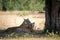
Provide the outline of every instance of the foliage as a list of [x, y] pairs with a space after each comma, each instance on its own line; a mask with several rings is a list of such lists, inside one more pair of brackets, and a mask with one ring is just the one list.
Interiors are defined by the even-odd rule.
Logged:
[[44, 0], [4, 0], [0, 0], [0, 10], [2, 10], [2, 2], [4, 1], [4, 5], [5, 4], [4, 6], [8, 9], [6, 10], [26, 10], [39, 11], [43, 11], [43, 9], [45, 5], [45, 4]]
[[0, 10], [2, 10], [2, 0], [0, 0]]

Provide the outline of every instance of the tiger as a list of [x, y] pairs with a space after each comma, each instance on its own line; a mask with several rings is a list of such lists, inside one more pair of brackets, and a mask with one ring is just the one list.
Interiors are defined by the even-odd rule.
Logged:
[[33, 28], [35, 23], [36, 22], [31, 23], [29, 19], [24, 19], [23, 23], [19, 26], [17, 27], [11, 27], [5, 30], [5, 32], [13, 32], [17, 30], [18, 29], [23, 29], [23, 30], [27, 29], [31, 32], [34, 32]]

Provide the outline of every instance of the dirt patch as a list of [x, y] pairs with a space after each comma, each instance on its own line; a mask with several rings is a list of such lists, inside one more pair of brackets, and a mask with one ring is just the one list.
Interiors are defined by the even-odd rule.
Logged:
[[24, 19], [25, 17], [25, 19], [28, 18], [30, 18], [28, 19], [32, 22], [35, 22], [35, 26], [34, 29], [36, 29], [40, 30], [44, 28], [45, 18], [45, 14], [29, 14], [31, 15], [23, 16], [11, 15], [0, 15], [0, 29], [5, 29], [9, 27], [12, 27], [21, 25]]

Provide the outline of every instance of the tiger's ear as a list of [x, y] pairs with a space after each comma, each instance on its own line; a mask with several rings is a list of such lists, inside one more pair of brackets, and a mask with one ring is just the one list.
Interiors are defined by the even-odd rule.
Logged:
[[36, 22], [31, 23], [34, 25], [35, 23]]
[[22, 18], [25, 20], [27, 19]]

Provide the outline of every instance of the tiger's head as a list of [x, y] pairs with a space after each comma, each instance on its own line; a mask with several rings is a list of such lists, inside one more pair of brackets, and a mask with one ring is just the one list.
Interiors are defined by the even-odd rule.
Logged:
[[33, 28], [35, 23], [36, 22], [31, 23], [31, 22], [28, 18], [23, 20], [25, 21], [23, 22], [26, 28]]

